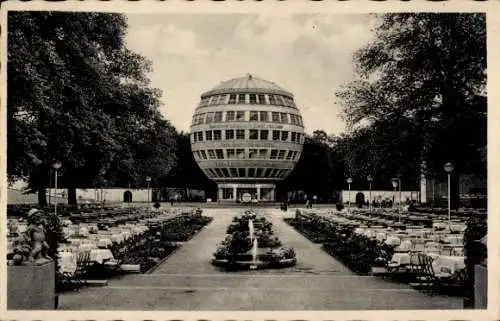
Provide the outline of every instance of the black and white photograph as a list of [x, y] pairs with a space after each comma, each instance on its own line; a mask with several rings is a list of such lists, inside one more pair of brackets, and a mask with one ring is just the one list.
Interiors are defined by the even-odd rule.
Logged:
[[186, 10], [121, 10], [119, 6], [93, 10], [81, 3], [69, 11], [55, 4], [46, 10], [30, 10], [27, 5], [2, 9], [2, 74], [5, 80], [2, 103], [2, 170], [5, 180], [2, 191], [2, 260], [6, 289], [4, 310], [101, 311], [348, 311], [447, 311], [492, 312], [499, 304], [487, 294], [498, 290], [498, 265], [488, 272], [488, 252], [493, 263], [498, 259], [498, 241], [488, 237], [492, 164], [488, 159], [489, 126], [487, 66], [492, 58], [488, 41], [491, 12], [484, 10], [419, 10], [349, 12], [285, 10], [242, 11]]

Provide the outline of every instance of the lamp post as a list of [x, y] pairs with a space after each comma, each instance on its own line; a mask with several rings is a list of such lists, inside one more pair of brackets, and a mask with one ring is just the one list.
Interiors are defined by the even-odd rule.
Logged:
[[349, 187], [348, 198], [348, 210], [350, 214], [350, 209], [351, 205], [350, 201], [351, 189], [352, 178], [348, 177], [350, 178], [347, 178], [346, 182], [347, 182]]
[[[401, 207], [401, 180], [398, 178], [393, 178], [392, 180], [392, 184], [394, 188], [394, 204], [396, 201], [396, 194], [398, 186], [399, 186], [399, 201], [398, 212], [400, 215]], [[398, 221], [400, 221], [400, 216], [398, 216]]]
[[372, 202], [371, 193], [373, 177], [370, 175], [367, 176], [367, 180], [369, 183], [369, 210], [371, 216], [372, 208]]
[[451, 226], [451, 173], [454, 169], [454, 165], [450, 162], [448, 162], [444, 165], [444, 169], [447, 173], [448, 177], [448, 227], [450, 230]]
[[58, 169], [60, 169], [62, 165], [61, 161], [55, 160], [52, 165], [52, 166], [54, 170], [55, 183], [54, 200], [54, 212], [56, 216], [57, 214], [57, 202], [58, 204], [57, 197], [57, 187]]
[[150, 199], [150, 187], [151, 177], [149, 176], [148, 175], [145, 179], [147, 183], [147, 198], [148, 200], [146, 201], [151, 202]]

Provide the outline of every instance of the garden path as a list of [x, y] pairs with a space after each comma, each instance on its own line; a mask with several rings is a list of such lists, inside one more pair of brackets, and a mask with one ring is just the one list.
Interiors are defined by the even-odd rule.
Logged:
[[284, 215], [293, 215], [294, 209], [285, 214], [278, 210], [266, 208], [261, 210], [273, 224], [276, 234], [286, 246], [295, 247], [299, 263], [294, 267], [278, 270], [271, 270], [236, 272], [225, 272], [211, 265], [210, 261], [218, 243], [225, 237], [225, 232], [233, 216], [242, 214], [242, 210], [232, 208], [220, 209], [211, 208], [204, 211], [204, 215], [213, 216], [214, 220], [190, 241], [186, 243], [150, 274], [130, 275], [110, 280], [108, 286], [97, 288], [86, 288], [74, 293], [65, 293], [60, 296], [60, 309], [73, 310], [219, 310], [342, 310], [367, 309], [462, 309], [462, 301], [458, 298], [429, 296], [411, 289], [407, 285], [389, 282], [378, 278], [367, 276], [359, 276], [351, 272], [339, 262], [321, 250], [320, 246], [312, 243], [294, 230], [283, 221]]

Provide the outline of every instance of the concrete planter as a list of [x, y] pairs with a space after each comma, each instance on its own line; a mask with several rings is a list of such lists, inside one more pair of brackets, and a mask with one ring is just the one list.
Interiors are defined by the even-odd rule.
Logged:
[[55, 280], [55, 263], [52, 261], [39, 265], [21, 265], [17, 266], [13, 265], [8, 266], [7, 308], [14, 310], [32, 310], [55, 309], [57, 301], [56, 297]]
[[475, 265], [474, 270], [475, 275], [474, 286], [474, 301], [476, 309], [487, 309], [487, 292], [488, 290], [487, 267], [482, 265]]

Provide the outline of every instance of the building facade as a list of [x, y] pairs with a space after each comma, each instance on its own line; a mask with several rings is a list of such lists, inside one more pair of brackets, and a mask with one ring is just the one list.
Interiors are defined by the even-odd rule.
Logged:
[[229, 80], [202, 94], [200, 102], [194, 113], [191, 128], [191, 146], [195, 158], [203, 173], [218, 184], [218, 201], [275, 201], [276, 182], [284, 179], [290, 174], [300, 157], [304, 141], [304, 126], [300, 112], [294, 101], [294, 95], [271, 82], [250, 75]]

